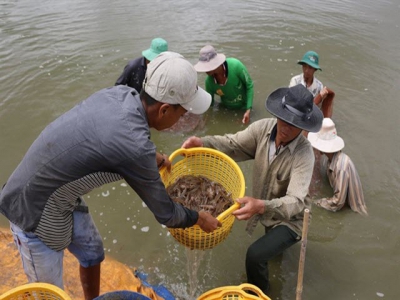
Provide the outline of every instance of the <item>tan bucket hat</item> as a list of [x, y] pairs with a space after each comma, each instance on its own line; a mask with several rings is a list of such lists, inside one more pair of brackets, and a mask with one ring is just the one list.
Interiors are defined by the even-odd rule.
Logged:
[[227, 57], [223, 54], [218, 54], [214, 48], [214, 47], [210, 45], [206, 45], [200, 50], [199, 55], [199, 59], [198, 63], [195, 64], [194, 67], [197, 72], [207, 72], [212, 71], [216, 69], [222, 64], [225, 62], [226, 58]]

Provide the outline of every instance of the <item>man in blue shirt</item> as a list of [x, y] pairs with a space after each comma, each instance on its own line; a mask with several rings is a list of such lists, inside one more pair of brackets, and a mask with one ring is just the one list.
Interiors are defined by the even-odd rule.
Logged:
[[0, 212], [9, 219], [16, 244], [20, 252], [25, 272], [30, 282], [47, 282], [63, 288], [62, 273], [63, 250], [68, 249], [80, 262], [80, 276], [85, 298], [92, 299], [99, 295], [100, 275], [100, 264], [104, 258], [102, 239], [81, 196], [104, 184], [124, 179], [147, 205], [159, 223], [169, 227], [188, 227], [198, 224], [205, 232], [210, 232], [222, 225], [208, 213], [190, 210], [172, 201], [168, 195], [160, 178], [158, 167], [161, 163], [156, 156], [156, 148], [150, 139], [150, 129], [163, 130], [173, 125], [187, 111], [197, 114], [202, 114], [209, 108], [211, 101], [210, 95], [197, 86], [197, 74], [192, 65], [178, 53], [164, 52], [150, 63], [144, 81], [144, 88], [140, 95], [134, 89], [124, 86], [117, 86], [99, 91], [80, 103], [48, 125], [30, 147], [19, 165], [11, 175], [0, 193]]

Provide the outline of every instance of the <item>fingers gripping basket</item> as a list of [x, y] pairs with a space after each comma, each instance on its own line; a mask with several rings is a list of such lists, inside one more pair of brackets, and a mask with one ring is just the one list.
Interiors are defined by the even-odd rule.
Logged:
[[[223, 153], [214, 149], [199, 147], [200, 148], [182, 149], [178, 149], [170, 155], [169, 159], [173, 164], [171, 172], [167, 172], [166, 167], [159, 172], [166, 188], [182, 176], [186, 175], [203, 176], [222, 185], [226, 191], [232, 193], [232, 199], [243, 197], [245, 190], [245, 183], [243, 174], [239, 166], [230, 157]], [[231, 207], [219, 215], [217, 219], [221, 222], [222, 226], [210, 233], [206, 233], [197, 225], [185, 229], [177, 228], [169, 228], [170, 233], [178, 242], [191, 249], [206, 250], [214, 247], [225, 239], [229, 234], [233, 225], [235, 217], [231, 213], [239, 208], [239, 204], [235, 202]], [[175, 163], [172, 161], [179, 158], [180, 160]]]

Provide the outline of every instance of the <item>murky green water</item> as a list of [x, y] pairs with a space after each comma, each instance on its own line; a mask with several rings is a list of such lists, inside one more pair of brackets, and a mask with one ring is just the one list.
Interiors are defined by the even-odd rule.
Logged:
[[[227, 56], [239, 58], [246, 64], [255, 84], [255, 97], [252, 121], [269, 116], [264, 107], [265, 97], [277, 87], [287, 86], [291, 77], [301, 72], [301, 67], [296, 64], [305, 51], [313, 49], [319, 53], [323, 72], [318, 72], [317, 77], [336, 92], [333, 118], [346, 144], [345, 151], [355, 162], [362, 181], [370, 216], [364, 219], [348, 210], [335, 213], [314, 209], [307, 248], [304, 281], [303, 299], [398, 299], [399, 289], [400, 241], [399, 160], [400, 66], [400, 0], [376, 1], [227, 1], [141, 1], [115, 0], [23, 1], [0, 1], [0, 182], [5, 182], [35, 138], [48, 123], [97, 90], [113, 85], [128, 60], [138, 57], [154, 37], [161, 36], [169, 42], [170, 50], [179, 52], [192, 62], [196, 62], [199, 49], [209, 42]], [[150, 282], [163, 284], [181, 299], [190, 299], [191, 287], [196, 286], [195, 295], [219, 286], [240, 284], [244, 276], [244, 257], [247, 246], [263, 231], [259, 227], [254, 237], [248, 237], [244, 231], [244, 223], [236, 221], [232, 232], [226, 241], [203, 255], [197, 271], [198, 281], [194, 283], [187, 269], [188, 256], [184, 247], [177, 244], [124, 182], [118, 182], [94, 191], [85, 198], [103, 236], [107, 253], [127, 264], [148, 273]], [[241, 114], [213, 108], [204, 115], [202, 125], [189, 132], [154, 132], [152, 138], [162, 152], [171, 153], [190, 135], [221, 134], [242, 129]], [[300, 245], [296, 245], [271, 264], [272, 299], [295, 299]], [[241, 163], [250, 188], [251, 163]], [[330, 192], [324, 181], [320, 193]], [[204, 76], [199, 75], [199, 84], [203, 86]], [[1, 215], [0, 225], [8, 225]]]

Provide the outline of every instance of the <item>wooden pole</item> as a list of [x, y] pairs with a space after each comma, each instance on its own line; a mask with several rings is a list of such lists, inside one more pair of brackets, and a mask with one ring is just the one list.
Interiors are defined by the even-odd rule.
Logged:
[[302, 237], [300, 253], [299, 264], [298, 277], [296, 293], [296, 300], [302, 300], [303, 282], [304, 266], [305, 262], [305, 258], [307, 242], [308, 227], [309, 221], [309, 209], [305, 209], [304, 213], [303, 222]]

